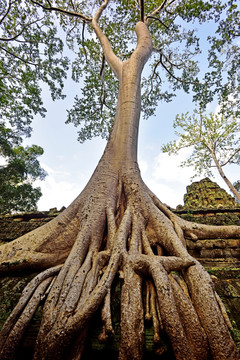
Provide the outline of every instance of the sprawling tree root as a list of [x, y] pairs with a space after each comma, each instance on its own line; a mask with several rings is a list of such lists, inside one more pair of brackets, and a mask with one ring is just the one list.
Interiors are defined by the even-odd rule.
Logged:
[[[105, 162], [98, 167], [88, 185], [82, 193], [65, 212], [48, 224], [6, 246], [1, 246], [1, 271], [31, 268], [41, 270], [40, 274], [26, 287], [18, 304], [13, 311], [1, 332], [0, 343], [1, 347], [0, 360], [13, 360], [21, 338], [40, 301], [45, 297], [42, 320], [35, 348], [34, 360], [80, 359], [84, 349], [89, 321], [98, 308], [102, 305], [102, 316], [103, 330], [99, 337], [100, 341], [105, 341], [114, 334], [111, 316], [111, 284], [119, 271], [123, 279], [121, 299], [121, 340], [119, 354], [119, 359], [142, 359], [144, 343], [144, 317], [153, 322], [155, 349], [161, 353], [160, 342], [162, 335], [169, 337], [176, 359], [195, 360], [234, 360], [239, 359], [235, 345], [228, 330], [229, 321], [220, 300], [216, 295], [211, 279], [199, 263], [188, 254], [185, 244], [185, 237], [197, 238], [214, 236], [229, 237], [240, 237], [239, 227], [213, 227], [189, 223], [180, 219], [170, 212], [150, 191], [142, 181], [137, 168], [116, 173]], [[143, 298], [143, 285], [146, 289], [146, 298]]]

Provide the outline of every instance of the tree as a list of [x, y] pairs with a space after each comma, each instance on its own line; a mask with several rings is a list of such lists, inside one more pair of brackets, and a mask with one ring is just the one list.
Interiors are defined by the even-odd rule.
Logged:
[[179, 138], [179, 139], [162, 146], [162, 151], [169, 154], [176, 154], [180, 149], [188, 147], [193, 147], [192, 153], [186, 161], [182, 162], [181, 166], [194, 166], [196, 173], [200, 175], [204, 172], [208, 176], [212, 176], [211, 168], [215, 167], [238, 201], [240, 201], [240, 194], [226, 176], [222, 168], [228, 164], [240, 164], [240, 140], [239, 136], [240, 132], [240, 120], [233, 115], [230, 117], [226, 117], [224, 113], [211, 113], [208, 115], [195, 111], [195, 114], [191, 115], [187, 114], [178, 115], [175, 120], [174, 125], [175, 128], [179, 127], [183, 132], [175, 131], [175, 133]]
[[68, 60], [62, 56], [63, 46], [62, 40], [57, 37], [57, 29], [50, 17], [42, 14], [28, 1], [14, 0], [0, 0], [0, 26], [1, 30], [0, 37], [0, 98], [1, 120], [6, 126], [18, 131], [19, 136], [25, 135], [29, 136], [31, 132], [31, 122], [35, 114], [45, 115], [46, 110], [43, 106], [41, 95], [43, 82], [47, 84], [53, 99], [63, 98], [62, 90], [64, 80], [68, 66]]
[[238, 192], [240, 191], [240, 181], [238, 181], [240, 180], [236, 181], [233, 185]]
[[35, 145], [25, 147], [18, 145], [19, 139], [14, 132], [9, 129], [5, 128], [2, 123], [0, 130], [1, 137], [0, 140], [0, 154], [5, 163], [6, 164], [0, 166], [0, 213], [3, 214], [9, 213], [13, 211], [28, 211], [36, 209], [37, 202], [41, 196], [40, 188], [33, 188], [32, 182], [38, 179], [43, 180], [47, 173], [41, 168], [37, 157], [43, 154], [43, 149], [40, 147]]
[[33, 188], [32, 182], [37, 179], [43, 179], [45, 175], [38, 162], [37, 157], [43, 153], [43, 149], [35, 145], [24, 149], [20, 146], [24, 138], [31, 135], [31, 123], [34, 115], [39, 114], [45, 117], [45, 110], [41, 96], [42, 88], [44, 83], [48, 85], [53, 100], [65, 98], [62, 92], [64, 80], [68, 66], [68, 59], [62, 56], [63, 42], [57, 36], [57, 29], [50, 17], [42, 14], [28, 1], [24, 2], [20, 0], [0, 0], [0, 109], [1, 113], [0, 126], [0, 154], [7, 165], [0, 168], [0, 213], [5, 213], [11, 211], [28, 211], [36, 208], [36, 204], [41, 196], [40, 188]]
[[[110, 127], [111, 131], [103, 156], [85, 188], [66, 210], [49, 223], [9, 244], [1, 246], [1, 273], [23, 270], [32, 270], [40, 272], [26, 287], [19, 302], [2, 329], [0, 341], [1, 345], [0, 360], [13, 358], [21, 338], [42, 297], [46, 297], [41, 324], [36, 344], [34, 359], [80, 359], [83, 352], [90, 320], [98, 308], [102, 307], [103, 330], [100, 339], [105, 342], [113, 333], [111, 314], [111, 287], [119, 272], [123, 280], [121, 288], [121, 338], [119, 359], [142, 359], [144, 339], [144, 316], [153, 320], [156, 348], [163, 332], [167, 335], [177, 359], [238, 359], [237, 351], [228, 329], [229, 322], [223, 306], [213, 287], [210, 277], [200, 264], [188, 254], [185, 243], [185, 237], [195, 240], [202, 237], [239, 237], [240, 229], [236, 226], [209, 226], [190, 223], [179, 218], [160, 202], [142, 181], [137, 162], [137, 141], [141, 104], [141, 76], [144, 66], [152, 53], [152, 73], [148, 79], [143, 79], [143, 106], [146, 116], [151, 115], [158, 99], [168, 99], [172, 96], [161, 86], [163, 70], [171, 82], [174, 91], [182, 85], [188, 91], [192, 81], [197, 92], [203, 89], [195, 77], [197, 68], [189, 56], [198, 52], [198, 41], [191, 31], [181, 31], [180, 21], [199, 18], [200, 22], [220, 14], [227, 7], [216, 1], [210, 3], [199, 1], [153, 1], [145, 3], [145, 16], [143, 16], [144, 1], [140, 1], [140, 12], [135, 1], [117, 1], [57, 2], [30, 1], [48, 14], [56, 12], [64, 29], [71, 27], [67, 38], [70, 46], [77, 42], [80, 60], [76, 60], [73, 67], [75, 79], [80, 78], [86, 72], [81, 98], [76, 98], [75, 107], [69, 114], [69, 120], [86, 122], [80, 133], [80, 139], [90, 138], [98, 133], [106, 136]], [[171, 50], [172, 44], [178, 41], [181, 45], [180, 52]], [[111, 108], [116, 102], [115, 121]], [[146, 288], [146, 309], [142, 288]], [[187, 45], [184, 52], [183, 41]], [[137, 45], [132, 48], [133, 41]]]

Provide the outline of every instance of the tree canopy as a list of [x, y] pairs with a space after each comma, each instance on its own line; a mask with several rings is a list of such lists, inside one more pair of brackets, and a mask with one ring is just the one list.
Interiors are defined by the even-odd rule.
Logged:
[[35, 180], [40, 179], [45, 179], [46, 173], [41, 167], [37, 157], [43, 154], [43, 149], [40, 147], [35, 145], [23, 147], [19, 143], [19, 139], [14, 132], [14, 131], [1, 125], [0, 130], [0, 155], [1, 159], [0, 172], [0, 213], [2, 214], [9, 213], [13, 211], [28, 211], [36, 209], [37, 202], [42, 194], [39, 187], [35, 188], [32, 185]]
[[30, 1], [9, 1], [1, 0], [0, 5], [0, 92], [1, 121], [6, 125], [9, 125], [27, 135], [30, 135], [30, 125], [34, 115], [38, 113], [44, 116], [46, 110], [43, 106], [41, 95], [43, 83], [47, 83], [50, 89], [53, 99], [61, 98], [63, 85], [66, 75], [67, 63], [67, 59], [62, 56], [63, 45], [63, 41], [56, 36], [57, 30], [53, 20], [47, 14], [43, 14], [39, 9], [32, 5]]

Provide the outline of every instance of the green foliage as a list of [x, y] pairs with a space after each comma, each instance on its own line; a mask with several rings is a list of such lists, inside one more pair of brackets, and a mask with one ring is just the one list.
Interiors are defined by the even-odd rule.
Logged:
[[[240, 194], [240, 180], [239, 180], [235, 182], [234, 181], [233, 185], [235, 189], [236, 189], [239, 194]], [[236, 200], [238, 202], [239, 202], [237, 198]]]
[[215, 34], [208, 36], [209, 45], [210, 45], [208, 53], [208, 65], [209, 71], [205, 74], [204, 79], [205, 85], [200, 93], [196, 93], [194, 99], [200, 101], [202, 106], [206, 106], [206, 104], [217, 96], [219, 102], [226, 115], [232, 115], [232, 110], [235, 106], [236, 115], [239, 115], [239, 98], [240, 82], [239, 84], [240, 52], [239, 40], [240, 32], [240, 8], [238, 0], [231, 0], [229, 1], [222, 1], [214, 5], [214, 12], [212, 16], [217, 24]]
[[239, 193], [240, 191], [240, 180], [238, 180], [238, 181], [234, 183], [234, 187], [236, 188]]
[[31, 136], [31, 122], [35, 114], [45, 115], [46, 110], [43, 106], [41, 96], [43, 84], [47, 84], [53, 99], [63, 98], [62, 90], [68, 67], [68, 59], [63, 57], [63, 41], [57, 37], [57, 27], [54, 17], [35, 6], [31, 1], [24, 1], [18, 0], [12, 1], [0, 0], [0, 111], [1, 115], [0, 122], [0, 151], [1, 161], [4, 165], [0, 165], [0, 213], [5, 213], [13, 211], [27, 211], [35, 209], [41, 194], [40, 188], [33, 188], [32, 184], [34, 180], [44, 178], [46, 174], [36, 158], [43, 153], [43, 149], [35, 145], [24, 148], [21, 145], [24, 136]]
[[68, 61], [62, 56], [63, 44], [62, 40], [57, 37], [57, 30], [53, 18], [41, 11], [29, 1], [23, 1], [19, 0], [13, 1], [0, 0], [0, 98], [1, 120], [6, 124], [10, 124], [29, 137], [31, 130], [30, 125], [34, 115], [38, 113], [44, 116], [46, 111], [41, 98], [42, 86], [43, 82], [48, 84], [53, 99], [62, 98], [63, 81], [66, 76], [67, 65]]
[[0, 165], [0, 213], [2, 214], [9, 213], [13, 211], [28, 211], [36, 209], [37, 202], [41, 196], [40, 188], [34, 188], [32, 185], [33, 181], [39, 179], [41, 180], [45, 178], [46, 172], [41, 168], [37, 157], [43, 154], [43, 150], [40, 146], [33, 145], [30, 147], [25, 147], [17, 145], [19, 140], [10, 129], [6, 129], [2, 124], [0, 130], [0, 153], [3, 165]]
[[181, 164], [181, 166], [194, 166], [196, 173], [196, 175], [204, 173], [208, 176], [212, 176], [211, 168], [216, 166], [215, 157], [221, 168], [227, 164], [240, 164], [240, 120], [234, 116], [230, 117], [226, 117], [223, 113], [204, 115], [201, 111], [199, 112], [195, 111], [194, 114], [190, 115], [188, 113], [177, 116], [174, 123], [174, 127], [180, 129], [180, 131], [176, 130], [175, 133], [179, 139], [162, 146], [162, 151], [169, 154], [175, 154], [182, 148], [192, 147], [193, 149], [192, 153], [188, 159]]

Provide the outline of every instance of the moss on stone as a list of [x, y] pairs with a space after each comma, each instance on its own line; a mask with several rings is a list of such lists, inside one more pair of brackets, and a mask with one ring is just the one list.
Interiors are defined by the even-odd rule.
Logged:
[[208, 177], [200, 181], [191, 183], [193, 184], [187, 186], [187, 192], [184, 196], [184, 207], [189, 209], [194, 208], [207, 208], [214, 207], [218, 208], [225, 207], [223, 208], [230, 207], [236, 207], [237, 205], [234, 198], [230, 195], [216, 183], [211, 181]]
[[24, 288], [31, 279], [32, 279], [33, 275], [26, 274], [24, 274], [16, 276], [0, 278], [0, 296], [1, 300], [0, 305], [0, 328], [2, 328], [2, 326], [5, 321], [12, 310], [17, 303]]

